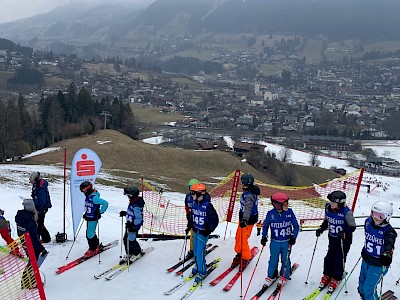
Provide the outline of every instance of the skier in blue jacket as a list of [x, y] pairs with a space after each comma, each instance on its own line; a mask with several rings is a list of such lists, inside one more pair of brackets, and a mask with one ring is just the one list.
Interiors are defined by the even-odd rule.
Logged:
[[320, 227], [316, 231], [316, 236], [319, 237], [327, 228], [329, 232], [328, 235], [329, 242], [328, 247], [328, 251], [324, 259], [324, 269], [320, 284], [321, 288], [329, 285], [328, 290], [332, 291], [336, 289], [344, 275], [344, 264], [352, 243], [352, 235], [356, 228], [356, 223], [352, 212], [346, 205], [346, 194], [341, 191], [334, 191], [326, 196], [330, 202], [325, 205], [325, 218]]
[[139, 244], [136, 239], [138, 233], [140, 229], [143, 224], [143, 214], [144, 202], [143, 198], [139, 196], [139, 189], [134, 186], [129, 187], [124, 187], [124, 195], [128, 196], [129, 202], [128, 206], [127, 211], [120, 211], [120, 217], [126, 217], [126, 230], [123, 238], [125, 247], [126, 253], [125, 257], [120, 261], [121, 264], [126, 262], [131, 259], [134, 260], [134, 256], [141, 254], [141, 248]]
[[367, 300], [375, 300], [380, 299], [377, 293], [378, 285], [386, 274], [392, 262], [393, 252], [397, 235], [397, 233], [389, 223], [390, 218], [393, 214], [393, 208], [390, 203], [383, 201], [378, 201], [372, 205], [370, 217], [366, 219], [364, 226], [365, 234], [365, 242], [361, 254], [362, 258], [362, 262], [359, 279], [358, 291], [362, 299]]
[[87, 222], [87, 226], [86, 237], [88, 241], [89, 248], [84, 255], [90, 257], [98, 253], [101, 247], [102, 247], [96, 234], [96, 228], [98, 224], [98, 220], [100, 219], [102, 214], [107, 210], [108, 206], [108, 202], [100, 197], [100, 193], [94, 189], [92, 183], [89, 181], [83, 181], [80, 186], [80, 190], [85, 196], [85, 212], [83, 217]]
[[206, 186], [200, 182], [192, 186], [191, 190], [194, 192], [193, 197], [194, 201], [191, 210], [191, 217], [186, 230], [186, 234], [193, 228], [194, 238], [193, 236], [194, 249], [194, 253], [196, 264], [192, 271], [192, 276], [196, 275], [194, 285], [200, 284], [207, 273], [206, 265], [205, 252], [206, 246], [209, 236], [216, 228], [218, 226], [219, 220], [217, 213], [211, 202], [211, 197], [206, 191]]
[[271, 197], [271, 202], [274, 208], [267, 212], [263, 225], [261, 244], [265, 246], [268, 239], [268, 229], [271, 228], [270, 257], [267, 275], [265, 281], [265, 285], [269, 286], [273, 283], [274, 279], [278, 274], [277, 267], [278, 269], [279, 255], [280, 255], [282, 264], [280, 273], [279, 284], [281, 284], [285, 281], [290, 278], [291, 263], [290, 260], [290, 253], [288, 254], [290, 247], [295, 244], [299, 230], [299, 225], [295, 215], [292, 209], [288, 207], [289, 198], [284, 192], [276, 192]]
[[[193, 178], [189, 180], [188, 184], [189, 192], [186, 194], [185, 199], [185, 208], [186, 216], [189, 223], [191, 216], [191, 210], [193, 203], [193, 195], [195, 192], [190, 190], [194, 184], [196, 184], [200, 182], [198, 180]], [[193, 257], [194, 256], [193, 247], [193, 232], [191, 229], [190, 234], [191, 232], [190, 239], [190, 249], [187, 254], [185, 258], [188, 259]]]
[[29, 180], [32, 185], [32, 190], [31, 195], [33, 200], [35, 204], [35, 207], [37, 214], [38, 233], [43, 243], [47, 243], [51, 241], [50, 235], [44, 224], [45, 220], [46, 213], [48, 212], [48, 209], [52, 207], [50, 196], [48, 189], [48, 182], [41, 176], [40, 172], [32, 172], [29, 177]]

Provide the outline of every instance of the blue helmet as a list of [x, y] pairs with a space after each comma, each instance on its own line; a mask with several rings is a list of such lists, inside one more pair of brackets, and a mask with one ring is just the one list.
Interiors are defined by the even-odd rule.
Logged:
[[254, 183], [254, 176], [252, 174], [248, 173], [241, 175], [241, 179], [242, 185], [247, 185], [245, 186], [253, 185]]

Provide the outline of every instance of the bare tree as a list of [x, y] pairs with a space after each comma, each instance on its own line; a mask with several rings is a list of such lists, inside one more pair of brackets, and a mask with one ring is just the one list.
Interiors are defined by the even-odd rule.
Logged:
[[286, 147], [282, 148], [279, 152], [279, 157], [282, 162], [290, 162], [291, 160], [292, 152], [289, 148]]
[[296, 177], [295, 174], [295, 169], [293, 164], [285, 164], [283, 168], [283, 178], [284, 184], [288, 186], [292, 186]]
[[318, 157], [317, 153], [313, 152], [315, 153], [312, 153], [309, 161], [310, 165], [314, 167], [314, 166], [318, 166], [317, 167], [321, 164], [321, 162], [318, 158]]

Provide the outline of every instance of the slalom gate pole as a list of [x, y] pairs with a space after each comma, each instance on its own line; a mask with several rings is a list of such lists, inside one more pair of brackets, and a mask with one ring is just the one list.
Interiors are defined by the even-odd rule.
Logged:
[[66, 259], [68, 259], [70, 253], [73, 247], [76, 240], [76, 238], [78, 235], [83, 224], [83, 221], [81, 221], [81, 222], [78, 229], [76, 236], [74, 236], [74, 240], [72, 244], [70, 249], [67, 254]]
[[[289, 244], [288, 247], [288, 249], [285, 261], [284, 269], [283, 274], [282, 276], [285, 277], [287, 269], [287, 264], [289, 260], [289, 258], [291, 253], [292, 245]], [[282, 290], [282, 284], [279, 291], [278, 300], [280, 299], [281, 292]]]
[[252, 281], [254, 275], [259, 262], [263, 251], [265, 247], [266, 246], [262, 246], [259, 256], [259, 258], [257, 260], [256, 264], [254, 268], [249, 282], [244, 295], [243, 298], [243, 300], [246, 298], [247, 293]]
[[306, 284], [308, 284], [308, 280], [310, 272], [314, 257], [318, 241], [319, 237], [317, 237], [313, 251], [311, 260], [309, 268], [307, 275], [307, 277], [305, 283]]
[[121, 216], [121, 240], [120, 255], [120, 259], [122, 258], [123, 244], [123, 216]]
[[356, 263], [350, 272], [346, 277], [345, 280], [345, 284], [343, 284], [337, 293], [336, 298], [335, 296], [334, 300], [337, 300], [342, 290], [346, 284], [349, 278], [360, 261], [362, 257], [360, 256], [357, 261]]
[[[185, 231], [185, 236], [183, 248], [183, 261], [182, 268], [186, 267], [185, 266], [185, 257], [187, 245], [187, 238], [188, 236]], [[182, 271], [181, 277], [183, 277], [183, 273]], [[182, 251], [181, 253], [180, 260], [182, 256]], [[198, 271], [198, 268], [197, 269]]]
[[[342, 259], [343, 271], [343, 275], [344, 277], [346, 273], [345, 270], [345, 259], [344, 250], [343, 243], [343, 239], [341, 239], [341, 245]], [[344, 284], [345, 288], [345, 292], [346, 296], [348, 294], [347, 287], [347, 282], [346, 280]]]

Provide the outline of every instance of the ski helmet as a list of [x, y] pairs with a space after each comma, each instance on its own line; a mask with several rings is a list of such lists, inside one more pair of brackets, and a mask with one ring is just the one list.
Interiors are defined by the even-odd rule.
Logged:
[[198, 183], [194, 184], [191, 188], [191, 191], [198, 192], [200, 192], [204, 194], [206, 191], [206, 186], [204, 184], [200, 183]]
[[80, 184], [80, 191], [84, 193], [86, 197], [87, 196], [94, 192], [93, 187], [93, 186], [91, 182], [89, 181], [85, 181]]
[[328, 194], [327, 198], [332, 202], [340, 204], [344, 204], [346, 201], [346, 194], [344, 192], [340, 191], [334, 191], [329, 194]]
[[[279, 211], [279, 210], [287, 210], [289, 197], [285, 193], [281, 192], [275, 192], [277, 193], [272, 194], [270, 199], [273, 206], [273, 207]], [[284, 209], [283, 208], [284, 204], [286, 208]], [[286, 206], [285, 204], [286, 202]]]
[[389, 221], [393, 214], [393, 206], [389, 203], [385, 201], [378, 201], [374, 203], [371, 208], [371, 214], [374, 212], [379, 213], [384, 215], [384, 220]]
[[188, 183], [189, 191], [193, 185], [198, 183], [200, 182], [196, 179], [190, 179]]
[[138, 197], [139, 193], [139, 189], [137, 187], [133, 186], [129, 187], [125, 187], [124, 190], [124, 195], [126, 195], [130, 198], [134, 198]]
[[252, 174], [248, 173], [241, 175], [241, 179], [242, 185], [247, 185], [245, 186], [253, 185], [254, 183], [254, 176]]

